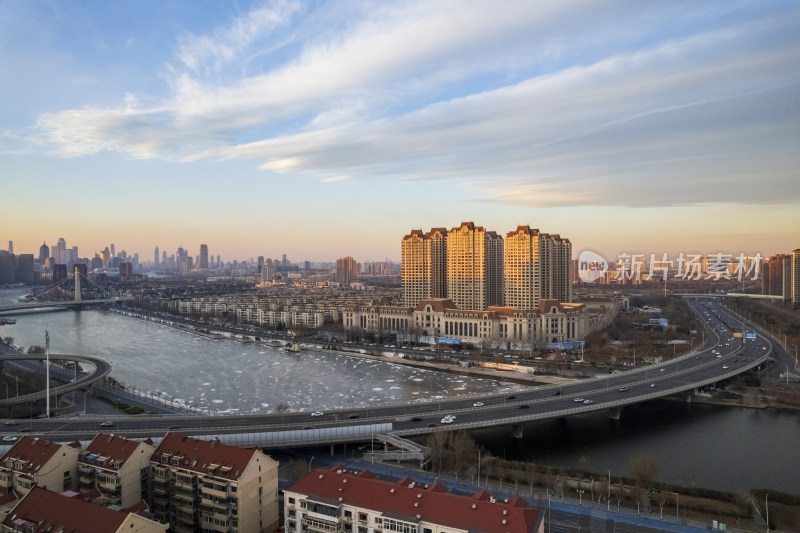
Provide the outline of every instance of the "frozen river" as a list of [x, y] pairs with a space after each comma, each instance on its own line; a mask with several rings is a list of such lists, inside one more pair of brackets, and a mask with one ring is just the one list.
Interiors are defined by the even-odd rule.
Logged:
[[[14, 315], [17, 324], [2, 326], [1, 335], [13, 337], [16, 346], [44, 345], [45, 330], [49, 331], [52, 352], [96, 355], [108, 359], [113, 365], [112, 376], [123, 383], [179, 401], [198, 409], [227, 413], [243, 413], [272, 412], [282, 402], [292, 410], [308, 410], [359, 407], [379, 403], [433, 400], [477, 393], [498, 393], [519, 387], [513, 384], [430, 371], [365, 358], [312, 351], [290, 353], [258, 343], [241, 343], [230, 339], [212, 340], [166, 326], [102, 311], [78, 311], [40, 312]], [[0, 303], [21, 297], [24, 290], [0, 290]]]

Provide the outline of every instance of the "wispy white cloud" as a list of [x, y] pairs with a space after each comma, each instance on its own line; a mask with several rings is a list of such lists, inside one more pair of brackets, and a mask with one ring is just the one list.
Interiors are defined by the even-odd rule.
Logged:
[[[304, 13], [302, 4], [288, 1], [262, 5], [205, 35], [180, 35], [174, 61], [166, 67], [170, 93], [157, 106], [144, 106], [131, 94], [119, 108], [88, 107], [40, 115], [37, 125], [42, 136], [66, 156], [81, 156], [108, 150], [139, 158], [194, 160], [201, 158], [252, 158], [267, 172], [302, 173], [330, 182], [353, 179], [456, 180], [478, 200], [529, 205], [661, 205], [693, 203], [698, 187], [722, 186], [716, 198], [729, 202], [744, 190], [751, 201], [800, 201], [798, 186], [786, 176], [799, 166], [800, 125], [795, 96], [800, 85], [800, 48], [792, 17], [774, 13], [737, 17], [735, 5], [720, 23], [706, 7], [694, 6], [698, 28], [682, 19], [686, 6], [627, 6], [542, 2], [487, 6], [485, 2], [420, 2], [355, 8], [346, 4], [353, 18], [328, 18], [334, 7], [326, 6], [322, 13]], [[647, 37], [672, 21], [685, 26], [682, 34]], [[784, 188], [740, 186], [755, 176], [766, 177]]]

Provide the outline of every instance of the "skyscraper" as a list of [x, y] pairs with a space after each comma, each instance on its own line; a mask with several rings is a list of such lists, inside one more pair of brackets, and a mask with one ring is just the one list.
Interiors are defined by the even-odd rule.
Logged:
[[154, 266], [158, 267], [159, 265], [159, 248], [160, 247], [156, 246], [154, 252]]
[[538, 306], [540, 301], [547, 299], [553, 299], [563, 302], [571, 302], [571, 285], [570, 270], [572, 262], [571, 257], [571, 245], [568, 239], [563, 239], [558, 235], [550, 235], [528, 226], [519, 226], [516, 230], [507, 234], [505, 246], [505, 305], [519, 309], [532, 309]]
[[14, 252], [13, 247], [13, 241], [9, 240], [8, 248], [8, 252], [11, 254], [15, 253]]
[[451, 229], [447, 234], [446, 257], [447, 297], [453, 301], [458, 308], [466, 310], [483, 310], [490, 305], [503, 305], [503, 241], [502, 237], [471, 222], [463, 222], [460, 227]]
[[200, 246], [199, 269], [204, 270], [208, 270], [209, 265], [208, 262], [208, 246], [205, 244], [201, 244]]
[[50, 257], [50, 250], [46, 243], [42, 243], [44, 244], [40, 247], [39, 252], [38, 260], [41, 265], [44, 265], [47, 258]]

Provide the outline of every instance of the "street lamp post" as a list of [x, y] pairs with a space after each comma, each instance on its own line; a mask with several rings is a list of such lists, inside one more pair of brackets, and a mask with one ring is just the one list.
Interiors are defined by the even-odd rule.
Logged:
[[768, 503], [768, 499], [769, 493], [765, 493], [765, 499], [766, 519], [766, 523], [767, 533], [769, 533], [769, 516]]
[[580, 488], [576, 489], [576, 491], [579, 495], [579, 505], [582, 505], [582, 495], [585, 491], [585, 489], [581, 489]]
[[479, 448], [477, 451], [478, 457], [477, 473], [478, 475], [478, 487], [480, 487], [480, 474], [481, 456]]

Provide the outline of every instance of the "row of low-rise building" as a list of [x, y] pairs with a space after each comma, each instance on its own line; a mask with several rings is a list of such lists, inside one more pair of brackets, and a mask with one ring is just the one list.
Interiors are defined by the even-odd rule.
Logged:
[[[164, 531], [160, 524], [167, 524], [174, 532], [273, 532], [279, 527], [277, 462], [256, 448], [243, 448], [224, 444], [215, 439], [207, 440], [187, 437], [169, 432], [157, 445], [150, 441], [135, 441], [108, 434], [98, 434], [82, 451], [79, 443], [61, 444], [28, 436], [21, 437], [0, 461], [0, 497], [13, 521], [37, 522], [30, 517], [23, 518], [13, 505], [14, 501], [24, 502], [31, 492], [44, 489], [102, 503], [115, 509], [148, 508], [143, 518], [159, 526], [140, 531]], [[77, 531], [95, 531], [90, 529], [73, 529]]]
[[[0, 460], [0, 531], [34, 533], [55, 532], [87, 533], [240, 532], [275, 532], [279, 527], [278, 464], [258, 449], [226, 445], [215, 439], [206, 440], [169, 433], [159, 442], [130, 440], [110, 434], [98, 434], [82, 451], [80, 443], [62, 444], [27, 436], [20, 439]], [[542, 533], [542, 514], [519, 498], [499, 501], [484, 490], [470, 496], [453, 494], [440, 483], [418, 483], [410, 479], [383, 479], [369, 471], [355, 471], [339, 466], [329, 469], [317, 469], [297, 481], [283, 493], [283, 524], [287, 532], [400, 533], [467, 533], [473, 531], [513, 533]]]
[[526, 349], [534, 345], [561, 343], [582, 339], [591, 331], [607, 326], [616, 314], [618, 307], [612, 299], [602, 304], [588, 306], [581, 303], [567, 303], [554, 300], [542, 300], [535, 309], [517, 309], [509, 307], [491, 306], [481, 311], [460, 309], [449, 299], [422, 300], [416, 307], [354, 305], [346, 307], [344, 315], [344, 327], [349, 332], [363, 331], [384, 334], [398, 334], [401, 338], [428, 337], [453, 339], [463, 343], [481, 344], [485, 343], [506, 348]]

